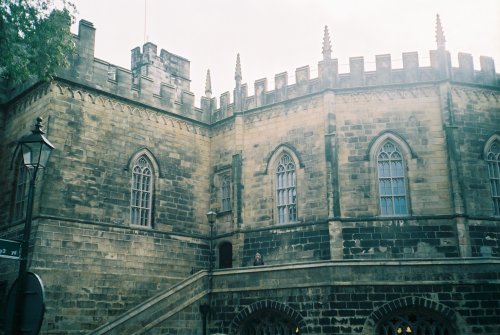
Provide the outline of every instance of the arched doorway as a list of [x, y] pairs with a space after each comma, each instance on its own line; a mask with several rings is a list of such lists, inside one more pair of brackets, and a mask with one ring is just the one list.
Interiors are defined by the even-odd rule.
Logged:
[[232, 268], [232, 244], [229, 242], [222, 242], [219, 246], [219, 268], [223, 269], [226, 268]]

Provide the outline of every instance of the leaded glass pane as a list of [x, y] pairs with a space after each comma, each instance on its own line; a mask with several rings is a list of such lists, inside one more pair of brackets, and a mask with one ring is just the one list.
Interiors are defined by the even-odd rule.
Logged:
[[407, 200], [406, 181], [403, 157], [398, 146], [388, 139], [380, 148], [377, 157], [377, 168], [378, 176], [380, 209], [381, 215], [408, 215]]
[[283, 154], [280, 158], [276, 171], [276, 192], [278, 216], [278, 223], [289, 223], [297, 220], [296, 199], [296, 179], [295, 164], [292, 158], [287, 154]]
[[493, 207], [493, 212], [496, 216], [500, 215], [500, 143], [494, 142], [489, 149], [487, 155], [488, 171], [490, 182], [491, 188], [491, 192]]
[[228, 176], [224, 176], [222, 180], [221, 189], [221, 210], [223, 211], [227, 211], [231, 210], [231, 196], [230, 177]]
[[14, 215], [14, 221], [20, 220], [24, 218], [26, 211], [28, 192], [28, 182], [29, 178], [28, 169], [24, 166], [22, 158], [20, 160], [17, 178], [15, 198]]
[[151, 226], [152, 196], [152, 171], [149, 161], [142, 155], [135, 163], [132, 172], [131, 208], [131, 224], [145, 226]]

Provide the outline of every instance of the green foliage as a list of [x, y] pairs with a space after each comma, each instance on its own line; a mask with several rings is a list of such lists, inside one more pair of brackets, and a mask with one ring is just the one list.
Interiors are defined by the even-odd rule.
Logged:
[[49, 80], [58, 68], [68, 66], [68, 58], [74, 51], [74, 44], [70, 30], [70, 26], [74, 19], [75, 6], [64, 0], [56, 5], [53, 0], [0, 0], [0, 80], [5, 80], [11, 84], [17, 84], [34, 77], [44, 80]]

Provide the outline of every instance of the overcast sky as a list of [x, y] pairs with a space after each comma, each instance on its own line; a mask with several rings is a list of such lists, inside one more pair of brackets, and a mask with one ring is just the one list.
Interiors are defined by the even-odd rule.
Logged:
[[[248, 83], [249, 93], [253, 93], [254, 80], [268, 77], [268, 89], [274, 89], [274, 75], [286, 71], [289, 75], [289, 83], [294, 83], [295, 68], [310, 65], [311, 77], [317, 77], [317, 64], [322, 58], [322, 45], [324, 25], [328, 26], [331, 38], [333, 53], [332, 58], [338, 58], [341, 73], [348, 72], [349, 57], [365, 56], [365, 70], [374, 70], [375, 54], [391, 54], [394, 68], [401, 67], [402, 52], [419, 51], [420, 66], [429, 66], [429, 50], [435, 49], [435, 29], [436, 13], [440, 14], [448, 49], [451, 53], [453, 66], [457, 66], [457, 52], [471, 53], [479, 70], [479, 55], [491, 56], [495, 59], [497, 72], [500, 72], [500, 0], [237, 0], [73, 0], [78, 10], [77, 20], [84, 19], [93, 23], [96, 30], [96, 57], [114, 64], [130, 69], [130, 50], [148, 41], [156, 44], [159, 51], [163, 49], [188, 59], [191, 63], [191, 91], [195, 93], [197, 106], [204, 91], [206, 71], [211, 70], [213, 96], [219, 97], [224, 91], [233, 91], [236, 54], [240, 53], [242, 67], [243, 83]], [[77, 23], [71, 31], [77, 34]]]

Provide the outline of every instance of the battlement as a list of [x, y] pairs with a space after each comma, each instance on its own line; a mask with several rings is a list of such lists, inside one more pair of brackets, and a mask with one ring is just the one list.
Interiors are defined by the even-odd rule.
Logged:
[[453, 82], [484, 85], [500, 87], [500, 76], [496, 73], [494, 61], [491, 57], [480, 56], [480, 69], [475, 69], [472, 55], [465, 53], [458, 53], [458, 67], [452, 67], [450, 54], [444, 47], [444, 37], [440, 36], [436, 50], [430, 50], [430, 66], [420, 66], [418, 52], [407, 52], [402, 54], [402, 68], [394, 68], [390, 53], [375, 56], [375, 71], [366, 71], [364, 57], [350, 57], [349, 62], [349, 73], [339, 73], [339, 61], [331, 57], [332, 51], [326, 26], [323, 44], [323, 58], [318, 64], [318, 76], [312, 79], [309, 65], [297, 68], [294, 74], [295, 80], [292, 84], [287, 72], [276, 74], [274, 78], [274, 88], [269, 89], [267, 77], [254, 81], [254, 95], [248, 96], [248, 85], [241, 82], [241, 63], [238, 55], [236, 65], [235, 85], [232, 94], [228, 91], [221, 94], [219, 99], [213, 98], [209, 73], [207, 73], [205, 96], [201, 97], [200, 108], [194, 106], [195, 96], [190, 90], [190, 61], [163, 49], [159, 53], [155, 44], [148, 42], [142, 48], [138, 47], [131, 50], [131, 70], [114, 65], [94, 57], [95, 41], [95, 28], [91, 22], [80, 20], [78, 34], [74, 36], [77, 52], [69, 69], [61, 71], [58, 76], [67, 80], [163, 110], [206, 123], [213, 123], [228, 117], [237, 112], [253, 109], [329, 89], [334, 90], [372, 89], [378, 86], [415, 84], [448, 80]]
[[203, 122], [209, 122], [210, 118], [209, 113], [205, 113], [194, 105], [194, 95], [190, 90], [190, 62], [186, 59], [162, 49], [158, 56], [156, 44], [148, 42], [141, 48], [137, 47], [131, 50], [131, 70], [120, 67], [94, 57], [95, 31], [93, 24], [84, 20], [80, 20], [78, 34], [74, 37], [77, 48], [77, 54], [72, 61], [72, 65], [66, 70], [61, 71], [58, 76], [67, 80], [87, 86], [163, 110]]
[[157, 46], [150, 42], [143, 45], [143, 52], [140, 51], [140, 47], [137, 47], [132, 50], [131, 61], [131, 68], [134, 78], [139, 78], [143, 76], [155, 79], [155, 82], [164, 83], [168, 83], [176, 86], [188, 91], [190, 90], [190, 62], [186, 59], [162, 49], [159, 56], [157, 54]]
[[[241, 106], [241, 111], [253, 109], [329, 89], [337, 90], [368, 89], [378, 86], [414, 84], [447, 80], [458, 83], [465, 83], [500, 87], [500, 75], [496, 73], [494, 61], [491, 57], [480, 56], [480, 69], [475, 69], [472, 55], [465, 53], [458, 53], [458, 67], [452, 67], [450, 53], [445, 50], [430, 50], [430, 66], [420, 66], [418, 52], [406, 52], [402, 54], [402, 68], [393, 68], [391, 54], [375, 55], [375, 61], [376, 67], [375, 71], [365, 71], [365, 62], [363, 57], [350, 57], [349, 62], [349, 73], [339, 73], [338, 59], [326, 58], [318, 63], [318, 77], [310, 78], [310, 69], [308, 65], [295, 69], [295, 83], [288, 85], [289, 77], [287, 72], [276, 74], [274, 80], [275, 85], [273, 90], [268, 90], [267, 78], [258, 79], [254, 83], [254, 96], [248, 96], [247, 84], [241, 84], [241, 94], [244, 98]], [[220, 120], [240, 110], [233, 108], [234, 104], [229, 103], [229, 92], [225, 92], [220, 99], [220, 108], [213, 113], [212, 121]]]

